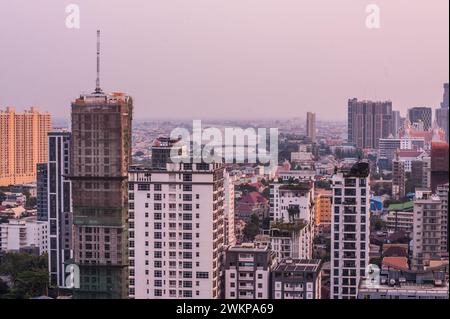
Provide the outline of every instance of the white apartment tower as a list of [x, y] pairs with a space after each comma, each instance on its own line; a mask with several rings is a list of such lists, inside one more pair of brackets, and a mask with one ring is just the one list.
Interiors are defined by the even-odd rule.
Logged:
[[220, 270], [221, 266], [221, 252], [224, 240], [224, 164], [177, 164], [168, 162], [165, 171], [159, 167], [152, 169], [132, 169], [129, 173], [129, 297], [136, 299], [166, 299], [171, 298], [194, 299], [215, 299], [221, 296]]
[[360, 162], [355, 164], [350, 168], [343, 168], [336, 171], [332, 178], [333, 196], [331, 251], [331, 284], [330, 299], [355, 299], [358, 293], [357, 289], [361, 278], [365, 276], [366, 267], [369, 265], [370, 206], [369, 166], [368, 163]]

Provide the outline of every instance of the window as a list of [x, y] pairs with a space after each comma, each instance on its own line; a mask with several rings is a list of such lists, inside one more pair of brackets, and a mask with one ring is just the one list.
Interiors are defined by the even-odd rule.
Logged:
[[146, 184], [140, 183], [138, 185], [138, 190], [141, 191], [149, 191], [150, 189], [150, 184]]

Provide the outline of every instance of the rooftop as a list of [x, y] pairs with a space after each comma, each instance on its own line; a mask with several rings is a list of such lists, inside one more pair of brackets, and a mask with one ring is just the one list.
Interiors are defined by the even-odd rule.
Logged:
[[269, 250], [269, 246], [265, 244], [261, 243], [256, 244], [254, 243], [243, 243], [239, 245], [230, 246], [228, 249], [228, 251], [239, 252], [258, 251], [262, 252], [267, 251]]
[[414, 207], [414, 203], [413, 201], [409, 201], [407, 202], [394, 204], [390, 204], [388, 208], [388, 211], [412, 211]]
[[320, 271], [322, 265], [321, 260], [317, 259], [282, 259], [277, 265], [274, 270], [280, 272], [316, 272]]

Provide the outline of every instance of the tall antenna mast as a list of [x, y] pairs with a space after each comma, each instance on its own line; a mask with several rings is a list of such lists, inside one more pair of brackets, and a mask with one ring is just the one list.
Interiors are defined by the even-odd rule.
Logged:
[[100, 87], [100, 30], [97, 30], [97, 69], [96, 86], [95, 93], [100, 94], [104, 93]]

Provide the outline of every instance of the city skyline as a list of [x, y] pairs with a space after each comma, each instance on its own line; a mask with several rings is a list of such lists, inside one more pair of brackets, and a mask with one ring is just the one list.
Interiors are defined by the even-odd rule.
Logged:
[[[380, 0], [369, 4], [354, 0], [222, 0], [160, 1], [144, 2], [109, 0], [77, 0], [61, 4], [58, 0], [41, 0], [38, 4], [17, 0], [0, 11], [0, 39], [5, 46], [0, 64], [0, 289], [0, 299], [172, 299], [170, 304], [155, 302], [168, 315], [274, 314], [279, 318], [280, 300], [347, 299], [449, 299], [449, 261], [448, 222], [449, 164], [448, 1], [421, 2]], [[220, 300], [220, 306], [203, 300]]]
[[[95, 83], [95, 29], [103, 30], [102, 57], [102, 83], [106, 91], [122, 90], [135, 97], [136, 116], [143, 119], [232, 118], [273, 118], [272, 110], [277, 109], [277, 118], [296, 117], [308, 111], [315, 111], [321, 120], [344, 120], [347, 99], [392, 100], [393, 108], [405, 115], [408, 108], [419, 106], [438, 108], [442, 97], [442, 83], [448, 82], [448, 1], [435, 1], [432, 5], [420, 3], [379, 1], [381, 29], [367, 29], [365, 4], [348, 1], [345, 5], [321, 1], [296, 3], [289, 1], [277, 7], [272, 0], [260, 1], [253, 7], [253, 2], [220, 4], [220, 9], [201, 0], [191, 6], [161, 3], [145, 4], [143, 8], [130, 4], [105, 7], [79, 0], [81, 29], [66, 29], [65, 5], [48, 0], [47, 12], [35, 14], [41, 5], [17, 1], [1, 11], [0, 36], [10, 49], [3, 52], [4, 58], [0, 63], [4, 75], [1, 79], [0, 106], [5, 107], [11, 105], [19, 110], [35, 105], [59, 118], [69, 119], [71, 97], [91, 90]], [[110, 23], [123, 15], [128, 16], [119, 27]], [[12, 35], [4, 31], [9, 29], [18, 30]], [[27, 87], [28, 94], [22, 94], [23, 87]], [[99, 14], [100, 8], [109, 14]], [[212, 10], [205, 16], [205, 10]]]

